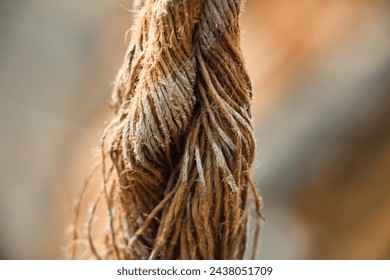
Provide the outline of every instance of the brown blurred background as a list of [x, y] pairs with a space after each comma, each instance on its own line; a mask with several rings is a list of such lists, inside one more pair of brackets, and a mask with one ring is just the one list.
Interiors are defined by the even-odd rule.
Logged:
[[[253, 104], [257, 142], [257, 158], [253, 174], [263, 196], [265, 220], [260, 259], [390, 259], [390, 2], [383, 0], [247, 0], [242, 18], [242, 46], [256, 94]], [[107, 105], [113, 81], [126, 49], [125, 34], [132, 22], [131, 0], [108, 1], [98, 0], [41, 1], [0, 0], [0, 259], [62, 259], [74, 196], [94, 159], [100, 136], [111, 113]]]

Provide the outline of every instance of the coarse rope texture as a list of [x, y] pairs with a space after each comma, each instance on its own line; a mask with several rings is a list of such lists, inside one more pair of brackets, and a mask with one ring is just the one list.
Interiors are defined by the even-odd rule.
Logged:
[[[251, 83], [244, 65], [240, 45], [239, 17], [242, 0], [147, 0], [136, 2], [137, 16], [129, 48], [123, 65], [118, 74], [111, 103], [116, 114], [105, 131], [101, 142], [103, 187], [100, 194], [94, 202], [87, 220], [87, 240], [91, 256], [100, 259], [242, 259], [249, 244], [254, 258], [259, 244], [262, 204], [251, 177], [250, 172], [255, 153], [255, 144], [250, 109], [252, 94]], [[101, 201], [105, 201], [108, 210], [109, 228], [101, 231], [99, 240], [93, 240], [92, 225], [97, 206]], [[254, 201], [255, 217], [254, 241], [247, 242], [247, 229], [250, 197]], [[77, 204], [74, 234], [75, 244], [81, 239], [77, 229], [80, 200]], [[72, 258], [78, 257], [76, 244], [72, 252]]]

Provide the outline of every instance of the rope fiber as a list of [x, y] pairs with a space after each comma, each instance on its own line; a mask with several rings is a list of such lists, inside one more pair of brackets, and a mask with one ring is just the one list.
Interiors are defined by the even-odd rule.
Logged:
[[[105, 131], [101, 142], [103, 185], [88, 218], [88, 247], [93, 257], [100, 259], [243, 259], [249, 242], [253, 258], [258, 247], [262, 204], [251, 177], [250, 172], [255, 153], [255, 145], [250, 108], [252, 93], [251, 83], [244, 65], [240, 44], [239, 16], [243, 0], [147, 0], [136, 2], [137, 16], [130, 44], [123, 65], [118, 74], [112, 97], [112, 105], [115, 115]], [[92, 224], [97, 204], [103, 202], [107, 205], [109, 221], [107, 230], [99, 229], [100, 238], [94, 239]], [[248, 205], [251, 197], [255, 207], [255, 238], [247, 243]], [[75, 228], [74, 239], [80, 239]]]

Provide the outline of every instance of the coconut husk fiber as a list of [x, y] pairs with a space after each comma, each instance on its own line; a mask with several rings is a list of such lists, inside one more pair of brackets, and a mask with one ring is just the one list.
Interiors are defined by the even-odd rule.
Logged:
[[[255, 145], [250, 108], [252, 93], [251, 83], [244, 65], [240, 45], [239, 16], [243, 1], [225, 0], [150, 0], [135, 2], [137, 14], [130, 44], [123, 65], [118, 74], [112, 97], [112, 105], [115, 115], [105, 131], [101, 143], [101, 158], [102, 188], [91, 208], [86, 224], [86, 238], [91, 257], [99, 259], [242, 259], [248, 246], [255, 257], [258, 246], [261, 218], [261, 200], [255, 188], [250, 172], [255, 154]], [[99, 202], [107, 205], [108, 227], [93, 230], [93, 222]], [[255, 217], [255, 238], [247, 243], [249, 207], [249, 201], [253, 201]], [[77, 245], [84, 236], [75, 229], [74, 238]], [[71, 255], [76, 258], [80, 257], [75, 246]], [[79, 221], [78, 208], [75, 223]]]

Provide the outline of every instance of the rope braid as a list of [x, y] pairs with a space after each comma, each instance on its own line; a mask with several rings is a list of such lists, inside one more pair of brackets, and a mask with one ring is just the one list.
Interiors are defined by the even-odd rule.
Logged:
[[[138, 13], [135, 27], [125, 61], [118, 74], [112, 98], [112, 105], [116, 115], [105, 131], [101, 143], [103, 162], [103, 188], [92, 209], [89, 220], [89, 247], [95, 258], [144, 259], [243, 259], [246, 247], [249, 196], [253, 198], [256, 211], [256, 229], [253, 253], [255, 258], [261, 220], [261, 201], [256, 191], [250, 172], [255, 153], [255, 146], [250, 109], [252, 93], [251, 84], [244, 65], [240, 45], [239, 15], [242, 4], [240, 0], [147, 0], [136, 2]], [[109, 229], [101, 241], [95, 242], [90, 233], [92, 221], [97, 203], [105, 200], [108, 207]]]

